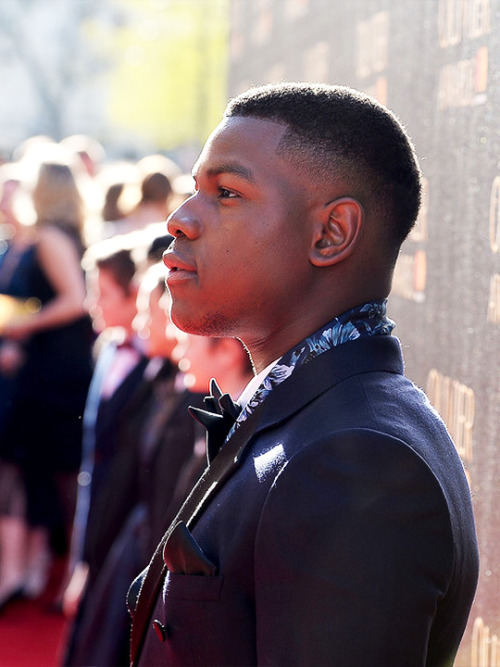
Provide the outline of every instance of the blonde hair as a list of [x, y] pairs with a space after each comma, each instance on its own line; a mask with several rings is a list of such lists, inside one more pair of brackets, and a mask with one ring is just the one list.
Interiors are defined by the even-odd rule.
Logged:
[[82, 233], [84, 221], [84, 211], [83, 200], [78, 189], [73, 173], [68, 165], [61, 163], [51, 163], [47, 162], [41, 164], [37, 181], [32, 194], [33, 205], [37, 216], [37, 224], [54, 224]]

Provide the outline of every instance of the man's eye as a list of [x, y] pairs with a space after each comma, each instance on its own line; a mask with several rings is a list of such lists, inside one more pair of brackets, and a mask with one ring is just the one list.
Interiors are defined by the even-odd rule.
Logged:
[[236, 198], [237, 194], [223, 187], [219, 187], [218, 192], [218, 198], [221, 199], [229, 199]]

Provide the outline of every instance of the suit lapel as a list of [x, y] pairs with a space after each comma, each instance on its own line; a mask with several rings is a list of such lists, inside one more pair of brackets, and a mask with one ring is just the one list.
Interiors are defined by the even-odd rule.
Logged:
[[258, 425], [263, 403], [255, 411], [237, 430], [227, 443], [223, 447], [197, 483], [183, 505], [158, 546], [148, 568], [142, 584], [133, 618], [131, 641], [131, 655], [132, 665], [136, 664], [155, 603], [166, 571], [166, 567], [163, 556], [163, 551], [171, 532], [180, 521], [184, 522], [188, 528], [192, 527], [209, 500], [217, 493], [225, 482], [241, 464], [251, 439]]
[[[168, 380], [170, 386], [161, 394], [161, 409], [154, 409], [147, 424], [151, 439], [151, 443], [150, 447], [147, 451], [148, 460], [153, 461], [158, 450], [162, 444], [162, 439], [166, 426], [172, 418], [186, 398], [187, 391], [182, 392], [177, 392], [173, 390], [174, 378]], [[151, 389], [155, 392], [155, 386]]]
[[199, 482], [195, 487], [173, 522], [184, 521], [188, 527], [192, 526], [203, 508], [211, 497], [218, 492], [223, 484], [241, 464], [251, 439], [257, 429], [263, 407], [263, 403], [255, 411], [236, 431], [226, 444], [222, 448], [211, 464], [206, 470]]

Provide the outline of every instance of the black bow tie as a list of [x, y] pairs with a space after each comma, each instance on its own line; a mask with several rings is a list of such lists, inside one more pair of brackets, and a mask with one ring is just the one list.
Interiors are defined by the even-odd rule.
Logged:
[[204, 398], [204, 402], [206, 409], [197, 408], [190, 406], [189, 411], [194, 418], [207, 429], [207, 457], [210, 464], [219, 451], [232, 427], [241, 411], [241, 407], [233, 401], [228, 393], [223, 394], [215, 379], [211, 379], [210, 388], [211, 395]]

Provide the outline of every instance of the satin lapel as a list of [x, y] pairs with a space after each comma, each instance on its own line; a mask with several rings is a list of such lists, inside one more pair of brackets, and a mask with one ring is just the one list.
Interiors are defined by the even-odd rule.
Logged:
[[173, 390], [174, 381], [171, 381], [172, 386], [162, 397], [162, 401], [161, 410], [152, 415], [149, 421], [148, 426], [153, 436], [153, 443], [149, 454], [150, 460], [153, 460], [156, 453], [162, 443], [162, 437], [166, 425], [179, 408], [181, 404], [185, 399], [187, 392], [177, 392]]
[[229, 441], [223, 446], [203, 475], [184, 504], [173, 523], [184, 521], [188, 528], [192, 526], [201, 511], [208, 501], [221, 487], [239, 466], [244, 456], [251, 438], [259, 424], [263, 404], [261, 404], [249, 418], [241, 424]]
[[171, 532], [179, 521], [184, 521], [188, 528], [193, 526], [201, 511], [207, 503], [220, 489], [225, 482], [239, 466], [243, 459], [250, 441], [258, 425], [263, 406], [262, 403], [249, 418], [239, 427], [231, 438], [223, 447], [197, 483], [183, 505], [159, 544], [151, 561], [142, 585], [133, 619], [131, 638], [131, 664], [136, 665], [138, 660], [148, 625], [162, 584], [166, 569], [163, 557], [163, 550]]

